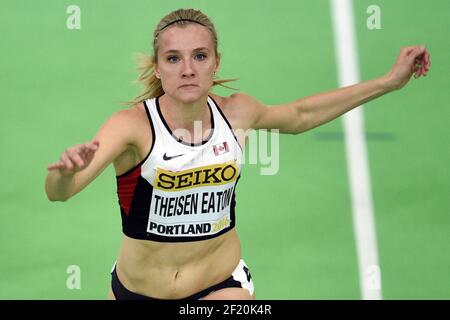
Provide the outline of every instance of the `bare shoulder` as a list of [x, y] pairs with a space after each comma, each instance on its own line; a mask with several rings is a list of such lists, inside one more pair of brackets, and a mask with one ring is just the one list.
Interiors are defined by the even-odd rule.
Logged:
[[152, 140], [150, 125], [144, 108], [142, 102], [132, 107], [114, 112], [111, 116], [108, 117], [97, 132], [96, 137], [103, 146], [103, 150], [110, 150], [114, 156], [119, 156], [122, 152], [133, 151], [134, 153], [143, 154], [145, 148]]
[[226, 97], [219, 96], [215, 94], [210, 94], [213, 98], [219, 105], [223, 111], [230, 112], [247, 112], [254, 109], [259, 107], [262, 103], [258, 100], [252, 96], [246, 93], [240, 92]]
[[124, 109], [122, 109], [113, 113], [108, 120], [112, 122], [120, 123], [127, 126], [132, 126], [136, 124], [136, 122], [141, 122], [142, 118], [146, 119], [146, 113], [143, 102], [141, 102], [131, 107]]
[[108, 127], [109, 131], [113, 131], [122, 136], [126, 136], [127, 140], [135, 140], [139, 136], [139, 132], [142, 132], [142, 130], [149, 126], [149, 122], [148, 122], [145, 109], [142, 102], [131, 107], [114, 112], [105, 122], [102, 126]]
[[150, 123], [147, 116], [143, 102], [141, 102], [131, 107], [115, 112], [107, 121], [111, 130], [114, 130], [114, 134], [110, 135], [112, 141], [122, 141], [121, 146], [122, 144], [121, 150], [114, 159], [114, 165], [117, 176], [129, 170], [142, 160], [148, 152], [153, 140], [152, 131], [150, 127]]
[[264, 106], [261, 102], [249, 94], [240, 92], [231, 95], [227, 97], [223, 97], [211, 94], [212, 97], [217, 103], [224, 114], [229, 120], [229, 121], [234, 123], [233, 128], [239, 128], [246, 129], [250, 128], [258, 114], [258, 110]]

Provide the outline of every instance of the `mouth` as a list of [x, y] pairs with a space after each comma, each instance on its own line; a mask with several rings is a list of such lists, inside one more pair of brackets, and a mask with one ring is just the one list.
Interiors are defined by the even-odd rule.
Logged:
[[198, 87], [198, 85], [192, 84], [186, 84], [179, 87], [180, 88], [193, 88]]

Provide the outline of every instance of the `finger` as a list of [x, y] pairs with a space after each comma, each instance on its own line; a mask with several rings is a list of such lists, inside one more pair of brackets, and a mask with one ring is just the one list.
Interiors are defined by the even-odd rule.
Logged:
[[426, 49], [425, 46], [414, 46], [416, 47], [412, 47], [412, 49], [410, 49], [406, 55], [412, 59], [420, 59], [424, 58], [422, 57]]
[[423, 45], [419, 45], [421, 46], [417, 46], [415, 51], [416, 51], [418, 56], [423, 55], [426, 51], [426, 47]]
[[47, 166], [47, 169], [50, 170], [59, 169], [63, 167], [64, 167], [64, 163], [61, 161], [57, 161], [59, 162], [53, 163]]
[[429, 54], [427, 50], [426, 51], [426, 47], [421, 57], [421, 61], [422, 65], [421, 75], [426, 76], [427, 72], [428, 74], [429, 66]]
[[83, 161], [84, 160], [86, 159], [86, 156], [87, 158], [89, 154], [89, 150], [86, 148], [82, 148], [84, 149], [81, 149], [79, 154]]
[[426, 64], [424, 64], [424, 66], [422, 68], [422, 75], [425, 76], [426, 76], [427, 72], [428, 74], [428, 69]]
[[84, 162], [80, 156], [77, 152], [73, 152], [68, 154], [73, 163], [75, 163], [78, 167], [82, 167], [84, 164]]
[[80, 149], [85, 153], [88, 154], [94, 151], [96, 151], [99, 147], [99, 141], [97, 140], [92, 141], [94, 142], [90, 142], [83, 145], [82, 146]]
[[413, 51], [415, 50], [417, 46], [409, 46], [407, 47], [402, 47], [401, 52], [402, 54], [407, 56], [408, 55]]
[[419, 78], [422, 74], [423, 70], [423, 66], [419, 66], [419, 67], [416, 73], [417, 73], [417, 78]]
[[425, 76], [426, 73], [425, 68], [426, 67], [422, 67], [420, 68], [420, 72], [419, 76]]
[[414, 73], [414, 78], [415, 78], [417, 79], [419, 75], [420, 71], [420, 67], [419, 65], [415, 65], [413, 73]]
[[89, 144], [89, 148], [94, 151], [96, 151], [99, 147], [100, 143], [99, 140], [96, 139], [94, 140]]
[[427, 66], [429, 64], [429, 60], [430, 56], [428, 51], [426, 49], [424, 55], [424, 60]]
[[82, 152], [82, 157], [83, 159], [87, 159], [93, 156], [93, 154], [97, 151], [91, 146], [86, 148], [85, 147], [83, 154]]
[[423, 67], [419, 67], [418, 72], [418, 77], [417, 75], [418, 78], [422, 75]]
[[86, 142], [85, 144], [81, 144], [76, 146], [75, 149], [78, 153], [80, 153], [85, 152], [88, 147], [88, 145]]
[[428, 65], [426, 62], [423, 68], [423, 76], [426, 76], [428, 73], [429, 67], [428, 69]]
[[415, 62], [415, 66], [422, 67], [423, 67], [425, 63], [424, 62], [422, 59], [418, 58], [416, 58], [414, 64]]
[[428, 65], [429, 60], [429, 54], [426, 47], [425, 46], [421, 46], [419, 49], [419, 52], [418, 57], [419, 57], [422, 64], [424, 68]]
[[74, 166], [73, 165], [71, 161], [68, 157], [66, 153], [65, 153], [61, 156], [61, 160], [64, 164], [64, 167], [68, 169], [68, 170], [72, 170]]

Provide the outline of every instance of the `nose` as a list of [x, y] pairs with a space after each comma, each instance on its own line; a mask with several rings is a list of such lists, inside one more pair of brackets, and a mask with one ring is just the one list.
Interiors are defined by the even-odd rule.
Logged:
[[191, 61], [187, 60], [184, 60], [182, 71], [182, 77], [185, 78], [190, 78], [195, 76], [195, 72]]

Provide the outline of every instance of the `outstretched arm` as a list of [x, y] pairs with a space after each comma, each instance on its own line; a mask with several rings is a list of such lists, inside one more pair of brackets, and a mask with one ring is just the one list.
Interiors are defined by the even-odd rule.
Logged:
[[91, 182], [118, 156], [126, 150], [133, 143], [132, 139], [134, 130], [135, 116], [131, 109], [127, 109], [116, 112], [108, 118], [98, 131], [95, 137], [92, 141], [67, 148], [61, 156], [59, 161], [48, 165], [48, 174], [45, 183], [45, 189], [48, 199], [52, 201], [65, 201], [83, 189]]
[[254, 99], [248, 99], [248, 103], [254, 107], [250, 109], [254, 112], [252, 129], [278, 129], [283, 133], [288, 133], [297, 134], [319, 126], [332, 120], [358, 106], [392, 91], [402, 88], [410, 79], [414, 73], [416, 78], [422, 76], [426, 76], [430, 68], [430, 55], [424, 46], [412, 46], [402, 48], [393, 67], [388, 74], [375, 79], [366, 81], [350, 86], [302, 98], [287, 104], [272, 106], [266, 106], [262, 104]]

